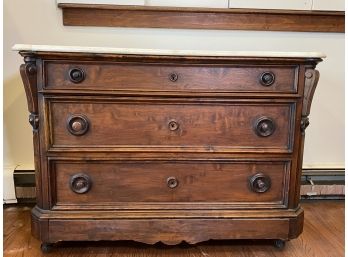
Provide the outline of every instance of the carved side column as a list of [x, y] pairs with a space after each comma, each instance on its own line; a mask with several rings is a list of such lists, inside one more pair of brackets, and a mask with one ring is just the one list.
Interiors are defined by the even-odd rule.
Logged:
[[35, 165], [36, 183], [36, 189], [37, 205], [42, 208], [41, 185], [40, 157], [39, 132], [39, 114], [38, 105], [37, 82], [37, 74], [36, 59], [31, 56], [25, 56], [24, 61], [25, 63], [20, 66], [20, 72], [24, 86], [25, 91], [27, 99], [28, 111], [30, 112], [29, 117], [29, 122], [32, 126], [33, 130], [34, 156]]
[[303, 160], [304, 145], [305, 137], [305, 131], [309, 124], [309, 119], [308, 117], [310, 113], [311, 104], [320, 75], [319, 72], [312, 67], [308, 67], [305, 72], [305, 80], [303, 100], [302, 106], [301, 121], [301, 137], [299, 157], [298, 166], [299, 172], [298, 170], [297, 186], [298, 184], [295, 200], [297, 206], [300, 198], [300, 189], [301, 179]]

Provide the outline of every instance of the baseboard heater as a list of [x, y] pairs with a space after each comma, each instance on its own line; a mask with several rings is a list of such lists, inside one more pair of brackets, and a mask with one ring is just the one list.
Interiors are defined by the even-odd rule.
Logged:
[[[301, 180], [302, 184], [301, 189], [301, 199], [344, 199], [345, 193], [344, 187], [345, 187], [345, 173], [344, 169], [303, 169], [303, 172]], [[35, 170], [14, 170], [14, 181], [16, 197], [18, 203], [31, 203], [35, 202], [36, 191], [35, 190]]]
[[303, 169], [301, 180], [301, 199], [344, 199], [345, 193], [345, 169]]
[[13, 175], [14, 179], [15, 193], [17, 199], [17, 203], [32, 203], [36, 202], [36, 192], [35, 175], [35, 171], [33, 170], [15, 170]]

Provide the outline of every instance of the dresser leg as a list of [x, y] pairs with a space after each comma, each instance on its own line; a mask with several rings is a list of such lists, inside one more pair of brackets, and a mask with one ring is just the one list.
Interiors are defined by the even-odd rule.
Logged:
[[43, 253], [47, 253], [51, 251], [53, 248], [53, 244], [51, 243], [44, 243], [44, 241], [41, 245], [41, 250]]
[[278, 239], [274, 241], [274, 246], [279, 249], [284, 249], [285, 245], [285, 241], [280, 239]]

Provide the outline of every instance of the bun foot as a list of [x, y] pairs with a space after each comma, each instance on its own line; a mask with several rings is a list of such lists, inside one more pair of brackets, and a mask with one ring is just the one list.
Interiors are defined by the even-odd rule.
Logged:
[[47, 243], [42, 243], [41, 246], [41, 251], [44, 253], [52, 252], [51, 251], [53, 248], [53, 244]]
[[280, 250], [284, 249], [285, 245], [285, 241], [280, 239], [274, 241], [274, 246], [278, 249], [282, 249]]

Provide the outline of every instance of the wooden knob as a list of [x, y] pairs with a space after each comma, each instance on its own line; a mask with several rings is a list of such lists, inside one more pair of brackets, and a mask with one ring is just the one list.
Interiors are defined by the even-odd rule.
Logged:
[[169, 80], [173, 82], [176, 82], [177, 81], [179, 77], [177, 73], [171, 73], [169, 76]]
[[80, 68], [73, 68], [69, 70], [69, 79], [74, 83], [78, 83], [82, 82], [85, 79], [85, 75], [84, 71]]
[[168, 124], [168, 126], [169, 130], [174, 131], [178, 129], [179, 127], [179, 123], [177, 121], [173, 120], [171, 120]]
[[274, 83], [275, 79], [275, 77], [274, 73], [270, 72], [265, 72], [260, 75], [260, 80], [259, 80], [262, 85], [265, 86], [270, 86]]
[[263, 116], [263, 117], [258, 118], [255, 123], [254, 126], [255, 133], [259, 136], [263, 137], [267, 137], [273, 134], [276, 128], [274, 121], [270, 118], [266, 117]]
[[172, 189], [176, 188], [178, 185], [179, 184], [178, 180], [174, 177], [170, 177], [168, 178], [167, 179], [167, 186]]
[[251, 190], [258, 193], [263, 193], [269, 190], [271, 186], [271, 181], [270, 177], [261, 173], [257, 173], [259, 174], [256, 174], [249, 179], [249, 182]]
[[83, 123], [82, 125], [81, 121], [74, 121], [71, 126], [73, 130], [77, 132], [77, 131], [81, 131], [82, 127], [83, 129]]
[[67, 123], [67, 128], [70, 133], [76, 136], [79, 136], [85, 134], [88, 130], [89, 126], [89, 122], [87, 118], [83, 115], [72, 115], [68, 118]]
[[89, 176], [83, 173], [73, 175], [70, 179], [70, 187], [72, 191], [76, 193], [81, 194], [85, 193], [89, 191], [92, 185], [92, 184], [91, 180]]

